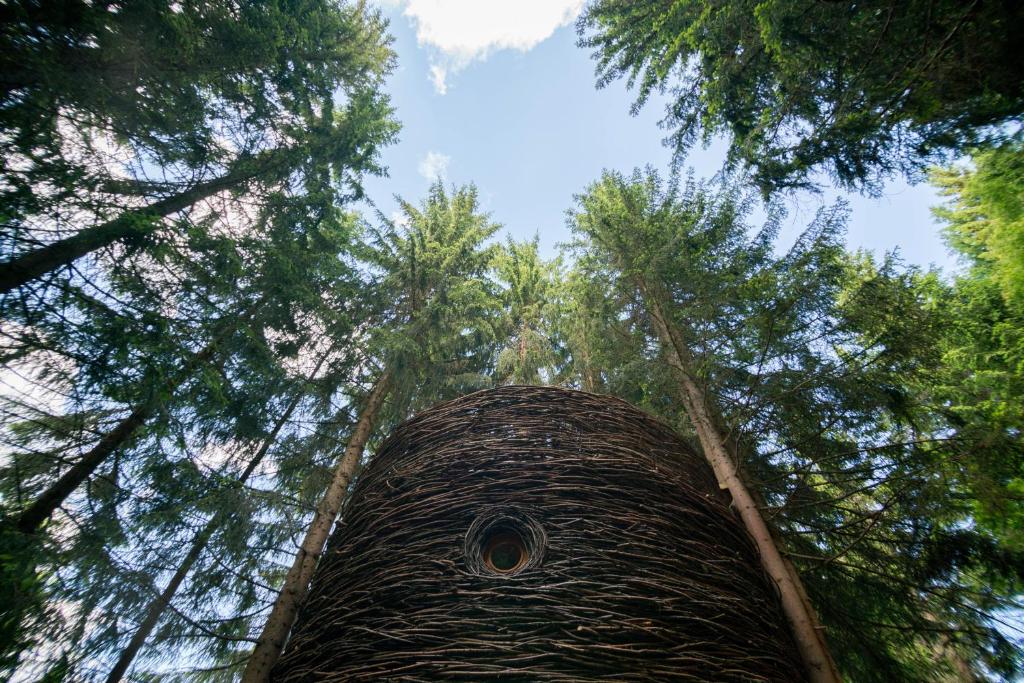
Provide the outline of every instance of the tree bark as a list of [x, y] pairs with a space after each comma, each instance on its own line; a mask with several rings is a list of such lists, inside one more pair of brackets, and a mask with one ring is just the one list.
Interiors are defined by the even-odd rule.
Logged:
[[[152, 398], [136, 408], [113, 429], [101, 438], [99, 442], [50, 486], [27, 508], [19, 515], [15, 524], [18, 530], [26, 534], [34, 534], [39, 528], [77, 487], [86, 481], [105, 459], [128, 442], [138, 430], [160, 406], [160, 400]], [[167, 388], [172, 393], [187, 379], [191, 376], [193, 371], [212, 357], [221, 339], [236, 327], [235, 323], [220, 333], [202, 350], [190, 358], [183, 369]]]
[[[160, 595], [150, 603], [143, 620], [108, 675], [106, 683], [118, 683], [129, 669], [139, 651], [159, 621], [181, 584], [198, 560], [213, 534], [223, 521], [224, 515], [219, 513], [211, 518], [195, 538], [188, 553]], [[245, 469], [240, 475], [235, 485], [242, 486], [257, 468], [277, 438], [281, 430], [291, 417], [304, 394], [297, 393]], [[314, 378], [328, 356], [324, 354], [310, 375], [310, 379]]]
[[312, 576], [344, 499], [349, 484], [363, 453], [377, 416], [390, 388], [390, 372], [386, 370], [375, 383], [366, 401], [342, 458], [335, 470], [330, 484], [318, 507], [302, 544], [286, 577], [282, 588], [242, 676], [242, 683], [266, 683], [270, 674], [282, 651], [299, 609], [305, 601]]
[[526, 337], [528, 328], [525, 322], [521, 323], [518, 347], [519, 363], [525, 377], [525, 365], [527, 353], [527, 339]]
[[277, 165], [284, 157], [289, 147], [264, 153], [257, 157], [239, 161], [224, 175], [138, 209], [128, 209], [114, 219], [82, 230], [74, 235], [24, 253], [0, 265], [0, 294], [5, 293], [58, 268], [67, 265], [97, 249], [105, 247], [127, 238], [146, 236], [160, 228], [160, 219], [185, 209], [204, 199], [249, 180]]
[[696, 431], [706, 458], [712, 467], [720, 486], [728, 490], [741, 520], [757, 546], [764, 569], [779, 588], [783, 609], [812, 683], [838, 683], [841, 678], [827, 646], [823, 632], [798, 574], [788, 558], [783, 557], [753, 497], [741, 478], [736, 464], [729, 455], [724, 438], [715, 424], [705, 396], [693, 373], [693, 361], [687, 345], [665, 315], [659, 300], [641, 279], [639, 285], [647, 302], [655, 329], [668, 355], [669, 362], [677, 371], [680, 378], [682, 403]]

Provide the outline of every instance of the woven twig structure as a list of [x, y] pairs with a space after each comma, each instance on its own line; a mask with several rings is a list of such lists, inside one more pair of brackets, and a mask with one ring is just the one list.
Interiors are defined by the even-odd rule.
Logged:
[[804, 681], [804, 676], [773, 587], [761, 570], [755, 549], [719, 491], [709, 467], [666, 426], [617, 399], [554, 388], [506, 387], [477, 393], [433, 407], [396, 429], [361, 475], [316, 574], [309, 598], [274, 675], [274, 681], [591, 681], [595, 680]]

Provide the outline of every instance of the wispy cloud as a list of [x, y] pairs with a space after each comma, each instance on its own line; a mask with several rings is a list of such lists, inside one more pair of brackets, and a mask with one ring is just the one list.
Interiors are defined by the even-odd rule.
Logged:
[[396, 210], [391, 213], [389, 217], [391, 221], [396, 227], [403, 228], [410, 225], [410, 219], [404, 212]]
[[447, 173], [451, 160], [450, 156], [438, 152], [430, 151], [426, 155], [420, 162], [418, 166], [418, 172], [428, 180], [433, 181], [439, 179], [443, 180], [447, 178]]
[[415, 26], [418, 43], [431, 51], [430, 79], [440, 94], [447, 93], [449, 77], [474, 61], [486, 59], [492, 52], [507, 49], [513, 49], [526, 52], [553, 34], [557, 29], [574, 21], [584, 5], [583, 0], [379, 0], [383, 4], [404, 6], [403, 13]]

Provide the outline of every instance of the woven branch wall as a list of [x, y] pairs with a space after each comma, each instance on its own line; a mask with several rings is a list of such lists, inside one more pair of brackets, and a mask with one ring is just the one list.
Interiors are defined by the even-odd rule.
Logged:
[[363, 472], [315, 576], [310, 597], [275, 672], [274, 681], [427, 681], [432, 680], [589, 681], [593, 680], [798, 681], [805, 680], [772, 585], [760, 568], [755, 548], [722, 498], [708, 465], [665, 426], [617, 399], [553, 388], [509, 387], [480, 392], [434, 407], [396, 429]]

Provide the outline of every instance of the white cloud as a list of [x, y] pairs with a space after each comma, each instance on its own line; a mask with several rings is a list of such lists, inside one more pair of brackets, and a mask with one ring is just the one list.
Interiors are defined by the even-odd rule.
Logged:
[[[476, 60], [486, 59], [492, 52], [505, 49], [513, 49], [526, 52], [553, 34], [557, 29], [574, 21], [584, 5], [584, 0], [399, 0], [404, 6], [403, 14], [415, 25], [418, 43], [432, 51], [430, 77], [439, 94], [447, 92], [447, 78]], [[383, 4], [394, 5], [396, 0], [383, 0]]]
[[449, 156], [438, 152], [430, 151], [418, 165], [418, 170], [420, 174], [428, 180], [433, 181], [439, 179], [443, 180], [447, 178], [447, 173], [451, 160]]
[[404, 212], [395, 210], [390, 215], [390, 219], [395, 226], [400, 228], [404, 228], [410, 225], [410, 221], [408, 216]]
[[439, 64], [432, 64], [430, 68], [430, 79], [438, 93], [442, 95], [446, 94], [447, 90], [447, 68]]

